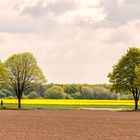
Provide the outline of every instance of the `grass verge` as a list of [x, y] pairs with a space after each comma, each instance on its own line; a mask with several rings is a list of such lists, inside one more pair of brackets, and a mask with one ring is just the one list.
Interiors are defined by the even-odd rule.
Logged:
[[[22, 104], [22, 108], [20, 109], [28, 109], [26, 110], [31, 109], [41, 109], [56, 110], [82, 110], [88, 108], [86, 109], [99, 108], [115, 108], [113, 109], [121, 108], [125, 110], [125, 109], [128, 110], [133, 110], [134, 108], [134, 106], [123, 106], [125, 105], [121, 106], [105, 105], [65, 105], [51, 104], [53, 105], [47, 104]], [[2, 106], [0, 106], [0, 109], [18, 109], [17, 106], [17, 104], [4, 104], [2, 108]]]

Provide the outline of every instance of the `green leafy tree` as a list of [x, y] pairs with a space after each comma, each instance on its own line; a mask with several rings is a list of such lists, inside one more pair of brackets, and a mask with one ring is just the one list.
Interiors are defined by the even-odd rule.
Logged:
[[66, 98], [66, 93], [65, 93], [63, 88], [59, 86], [54, 86], [46, 90], [45, 95], [44, 94], [45, 98], [56, 99], [62, 99]]
[[112, 90], [115, 90], [117, 92], [127, 91], [131, 93], [132, 94], [135, 101], [135, 110], [139, 109], [138, 108], [138, 103], [140, 92], [140, 91], [137, 80], [138, 76], [138, 71], [136, 75], [136, 67], [138, 67], [140, 63], [140, 49], [138, 48], [130, 48], [125, 55], [124, 54], [115, 66], [114, 64], [113, 70], [108, 76], [112, 85]]
[[8, 90], [3, 88], [3, 89], [0, 90], [7, 96], [5, 97], [14, 96], [14, 94], [10, 91]]
[[62, 85], [63, 89], [64, 89], [65, 93], [72, 94], [77, 92], [80, 91], [80, 86], [77, 84], [69, 84], [65, 85]]
[[36, 60], [31, 53], [21, 53], [19, 54], [15, 54], [7, 59], [3, 64], [1, 62], [0, 67], [0, 80], [2, 84], [7, 85], [13, 92], [14, 90], [16, 97], [17, 95], [18, 101], [18, 108], [21, 108], [21, 101], [23, 92], [31, 88], [35, 87], [40, 84], [42, 84], [46, 82], [45, 78], [41, 70], [37, 64], [37, 62]]
[[75, 93], [73, 93], [70, 95], [75, 99], [80, 99], [81, 98], [81, 94], [79, 91]]
[[87, 86], [83, 86], [81, 89], [81, 98], [84, 99], [93, 99], [93, 92], [91, 88]]
[[115, 94], [109, 91], [110, 90], [103, 87], [100, 87], [96, 86], [94, 87], [93, 87], [92, 91], [93, 89], [93, 98], [96, 99], [118, 99], [117, 94]]
[[7, 96], [1, 91], [0, 92], [0, 98], [3, 98]]
[[137, 88], [138, 86], [140, 91], [140, 64], [135, 68], [135, 72], [137, 79], [136, 77], [135, 83], [137, 86]]

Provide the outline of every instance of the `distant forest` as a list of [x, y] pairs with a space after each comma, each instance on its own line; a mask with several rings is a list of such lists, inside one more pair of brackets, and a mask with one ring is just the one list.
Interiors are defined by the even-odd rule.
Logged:
[[[23, 93], [23, 97], [21, 98], [28, 99], [33, 99], [37, 98], [39, 99], [43, 98], [50, 99], [111, 99], [109, 100], [116, 99], [129, 100], [133, 99], [133, 98], [132, 94], [124, 92], [116, 93], [112, 91], [112, 92], [110, 91], [111, 87], [111, 85], [107, 84], [98, 84], [94, 85], [82, 84], [56, 84], [50, 83], [52, 84], [43, 85], [39, 85], [35, 88], [31, 88], [25, 92]], [[8, 98], [10, 99], [17, 98], [14, 92], [10, 91], [11, 90], [7, 88], [9, 87], [1, 87], [0, 90], [0, 98]]]

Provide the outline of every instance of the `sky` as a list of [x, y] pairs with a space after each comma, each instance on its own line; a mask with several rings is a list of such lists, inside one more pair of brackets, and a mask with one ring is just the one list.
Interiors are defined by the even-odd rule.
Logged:
[[140, 0], [0, 0], [0, 10], [1, 8], [0, 17], [0, 60], [5, 61], [10, 56], [16, 53], [31, 52], [36, 57], [38, 64], [41, 68], [49, 83], [86, 83], [91, 84], [104, 83], [108, 83], [107, 74], [112, 71], [112, 67], [127, 50], [130, 47], [136, 47], [140, 48]]

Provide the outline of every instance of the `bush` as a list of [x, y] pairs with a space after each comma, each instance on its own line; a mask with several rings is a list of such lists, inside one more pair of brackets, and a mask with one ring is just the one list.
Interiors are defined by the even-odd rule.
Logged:
[[121, 96], [120, 99], [123, 100], [133, 100], [134, 99], [132, 94], [126, 94], [125, 96], [125, 94]]
[[10, 99], [14, 99], [14, 97], [13, 96], [9, 96], [6, 98]]
[[15, 95], [10, 91], [8, 90], [3, 88], [3, 89], [0, 90], [5, 94], [6, 97]]
[[77, 93], [72, 93], [71, 96], [75, 99], [80, 99], [81, 97], [81, 93], [79, 92], [75, 92]]
[[63, 88], [59, 86], [54, 86], [46, 90], [44, 97], [46, 98], [53, 99], [62, 99], [66, 98], [66, 93], [65, 93]]
[[93, 90], [93, 98], [96, 99], [118, 99], [118, 98], [117, 94], [110, 92], [109, 89], [107, 89], [100, 87], [94, 87]]
[[73, 97], [71, 95], [67, 94], [66, 94], [65, 98], [68, 99], [73, 99]]
[[37, 98], [37, 92], [33, 91], [34, 92], [31, 92], [28, 96], [29, 99], [33, 99]]
[[3, 98], [7, 96], [1, 91], [0, 92], [0, 98]]
[[87, 87], [82, 87], [81, 90], [81, 98], [84, 99], [93, 99], [93, 93], [91, 88]]

